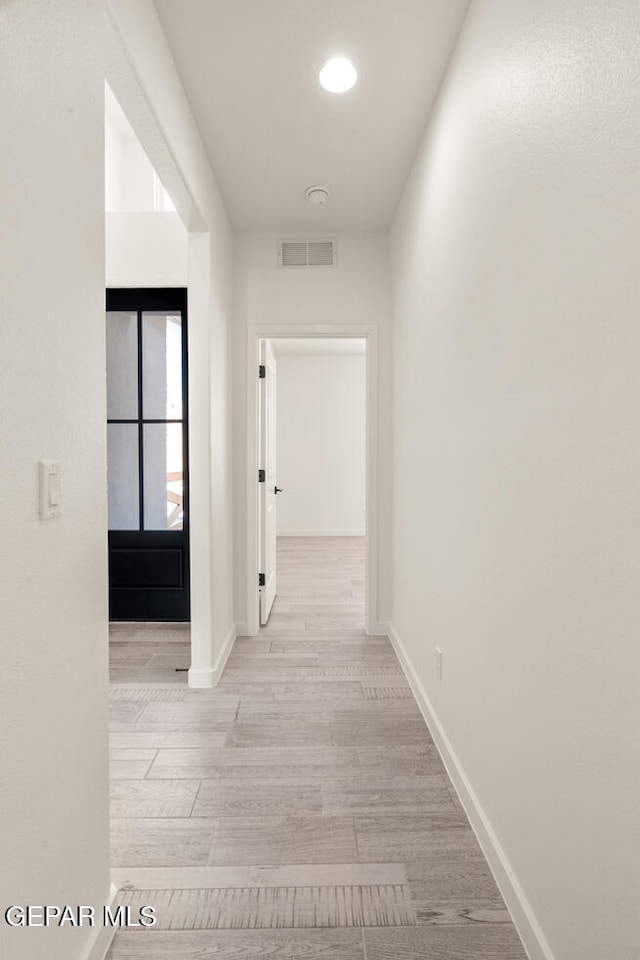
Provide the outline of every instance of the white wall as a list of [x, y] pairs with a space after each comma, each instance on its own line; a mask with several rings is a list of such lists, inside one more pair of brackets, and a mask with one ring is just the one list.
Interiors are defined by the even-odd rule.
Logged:
[[105, 207], [108, 212], [132, 212], [151, 211], [155, 210], [154, 181], [154, 171], [150, 162], [116, 98], [108, 85], [105, 84]]
[[365, 528], [366, 355], [362, 354], [285, 354], [277, 354], [277, 465], [278, 485], [284, 489], [277, 502], [278, 532], [279, 536], [298, 535], [363, 535]]
[[[112, 287], [142, 286], [187, 286], [189, 234], [178, 213], [158, 208], [155, 186], [157, 180], [154, 169], [136, 134], [109, 85], [105, 83], [105, 145], [106, 283]], [[165, 190], [160, 184], [159, 191]]]
[[[640, 10], [635, 0], [537, 0], [475, 0], [393, 226], [391, 241], [394, 291], [393, 622], [406, 652], [530, 907], [555, 960], [625, 960], [640, 955], [640, 696], [640, 582], [638, 401], [640, 208], [638, 203]], [[443, 649], [443, 678], [439, 683], [434, 669], [434, 644]], [[520, 917], [534, 958], [543, 954]]]
[[[0, 485], [3, 506], [0, 522], [0, 635], [2, 639], [0, 767], [0, 898], [4, 909], [11, 904], [109, 904], [107, 697], [107, 622], [104, 297], [104, 260], [102, 8], [81, 0], [23, 0], [0, 5], [0, 33], [2, 37], [0, 121], [2, 132], [0, 246], [0, 314], [2, 370], [0, 381]], [[15, 960], [79, 960], [96, 929], [10, 928], [0, 923], [0, 955]], [[42, 522], [38, 515], [37, 463], [42, 458], [61, 459], [64, 473], [63, 513], [59, 518]]]
[[107, 79], [142, 144], [144, 150], [166, 186], [189, 233], [188, 267], [189, 339], [191, 562], [191, 609], [192, 663], [189, 680], [194, 686], [214, 683], [226, 649], [234, 636], [231, 453], [230, 412], [232, 234], [227, 214], [152, 0], [108, 0], [112, 16], [107, 33]]
[[236, 240], [234, 358], [234, 448], [236, 621], [246, 624], [248, 607], [247, 586], [246, 465], [247, 329], [249, 325], [260, 325], [270, 332], [281, 329], [290, 331], [293, 325], [312, 326], [326, 324], [375, 326], [379, 333], [379, 441], [377, 474], [379, 494], [378, 524], [380, 545], [378, 570], [372, 572], [377, 582], [379, 602], [378, 619], [386, 619], [389, 600], [389, 577], [386, 567], [389, 556], [389, 477], [390, 369], [389, 324], [390, 300], [387, 237], [379, 234], [339, 234], [338, 239], [338, 268], [289, 270], [277, 267], [277, 242], [281, 234], [238, 234]]
[[188, 285], [189, 234], [177, 213], [167, 212], [155, 212], [111, 213], [106, 214], [106, 286], [115, 287], [141, 286], [162, 287], [176, 286], [183, 287]]
[[[295, 234], [245, 233], [236, 237], [237, 262], [235, 292], [239, 324], [285, 325], [295, 323], [308, 325], [333, 323], [386, 325], [389, 314], [389, 282], [386, 237], [381, 234], [342, 234], [338, 236], [338, 264], [336, 268], [284, 269], [277, 267], [277, 239], [295, 239]], [[313, 235], [304, 233], [305, 239]]]

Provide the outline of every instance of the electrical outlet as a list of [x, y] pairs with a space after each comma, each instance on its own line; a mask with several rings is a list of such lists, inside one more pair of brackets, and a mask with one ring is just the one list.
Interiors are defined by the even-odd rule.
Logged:
[[435, 650], [435, 660], [436, 674], [438, 679], [442, 681], [442, 651], [440, 647], [436, 645]]

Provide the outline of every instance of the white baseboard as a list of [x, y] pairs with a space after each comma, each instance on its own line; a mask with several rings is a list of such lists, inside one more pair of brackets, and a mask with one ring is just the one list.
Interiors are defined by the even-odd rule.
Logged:
[[237, 637], [252, 637], [256, 635], [250, 628], [247, 621], [241, 621], [236, 624], [236, 633]]
[[[90, 938], [79, 960], [104, 960], [107, 954], [116, 931], [115, 926], [106, 926], [98, 925], [93, 930]], [[110, 903], [107, 905], [113, 910], [118, 892], [118, 888], [112, 883], [110, 887]], [[95, 913], [98, 914], [101, 908], [98, 908]]]
[[226, 637], [221, 651], [213, 667], [205, 670], [190, 668], [188, 674], [188, 683], [190, 688], [212, 688], [216, 686], [221, 676], [237, 635], [236, 625], [234, 624], [229, 631]]
[[322, 529], [284, 529], [278, 531], [277, 536], [280, 537], [364, 537], [366, 532], [364, 529], [336, 529], [332, 530]]
[[368, 625], [367, 632], [367, 636], [389, 637], [391, 628], [388, 621], [377, 621]]
[[489, 820], [431, 704], [393, 624], [388, 624], [388, 634], [451, 780], [454, 786], [506, 904], [530, 960], [554, 960], [554, 956], [538, 922], [533, 910], [513, 870]]

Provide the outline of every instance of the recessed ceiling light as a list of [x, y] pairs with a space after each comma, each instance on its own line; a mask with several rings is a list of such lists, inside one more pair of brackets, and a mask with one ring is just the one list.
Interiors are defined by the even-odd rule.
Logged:
[[358, 72], [352, 61], [345, 57], [333, 57], [326, 62], [320, 71], [319, 76], [319, 81], [323, 88], [329, 92], [336, 93], [340, 93], [345, 92], [352, 88], [358, 79]]

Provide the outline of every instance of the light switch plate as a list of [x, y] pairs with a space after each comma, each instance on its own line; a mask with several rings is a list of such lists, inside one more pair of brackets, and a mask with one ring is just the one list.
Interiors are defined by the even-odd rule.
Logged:
[[41, 519], [48, 519], [60, 516], [62, 511], [62, 467], [59, 461], [44, 460], [39, 462], [39, 511]]

